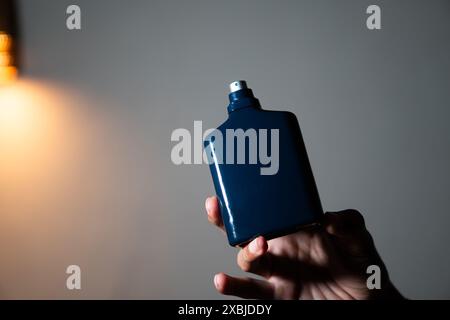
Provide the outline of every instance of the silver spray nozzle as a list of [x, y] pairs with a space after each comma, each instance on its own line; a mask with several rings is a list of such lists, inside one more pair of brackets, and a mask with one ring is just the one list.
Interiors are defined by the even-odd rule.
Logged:
[[230, 92], [232, 93], [242, 89], [248, 89], [246, 81], [242, 80], [232, 82], [229, 86], [230, 88]]

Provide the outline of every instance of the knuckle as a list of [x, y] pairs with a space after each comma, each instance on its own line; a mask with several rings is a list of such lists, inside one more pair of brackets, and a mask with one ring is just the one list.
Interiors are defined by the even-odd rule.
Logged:
[[251, 266], [249, 262], [247, 261], [246, 260], [244, 256], [244, 252], [243, 249], [240, 253], [239, 255], [238, 253], [237, 262], [238, 266], [245, 272], [249, 272], [251, 268]]
[[365, 221], [364, 217], [359, 211], [355, 209], [350, 209], [351, 212], [354, 217], [355, 221], [355, 223], [361, 225], [365, 225]]
[[347, 219], [344, 220], [347, 220], [342, 222], [345, 222], [350, 227], [358, 227], [365, 226], [365, 220], [363, 216], [358, 210], [354, 209], [348, 209], [344, 211], [346, 215]]

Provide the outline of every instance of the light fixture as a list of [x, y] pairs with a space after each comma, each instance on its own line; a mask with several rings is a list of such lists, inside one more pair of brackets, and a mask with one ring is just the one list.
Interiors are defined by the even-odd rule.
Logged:
[[19, 67], [19, 37], [17, 21], [17, 15], [16, 4], [14, 0], [0, 0], [0, 85], [8, 84], [17, 78]]

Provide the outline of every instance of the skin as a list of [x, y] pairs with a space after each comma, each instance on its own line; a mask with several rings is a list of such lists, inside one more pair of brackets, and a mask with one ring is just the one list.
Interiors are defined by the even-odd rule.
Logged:
[[[214, 278], [214, 285], [219, 292], [225, 295], [231, 295], [249, 299], [322, 299], [331, 300], [402, 299], [401, 295], [390, 281], [386, 268], [377, 252], [372, 238], [365, 226], [364, 220], [361, 214], [355, 210], [346, 210], [338, 212], [326, 212], [320, 224], [288, 235], [267, 241], [263, 236], [258, 237], [240, 249], [237, 255], [237, 264], [244, 271], [260, 276], [259, 278], [250, 277], [244, 278], [231, 276], [224, 273], [217, 273]], [[218, 227], [224, 232], [224, 226], [222, 221], [217, 197], [208, 197], [205, 204], [209, 222]], [[381, 272], [381, 289], [368, 290], [366, 282], [369, 276], [366, 269], [370, 265], [379, 265]]]

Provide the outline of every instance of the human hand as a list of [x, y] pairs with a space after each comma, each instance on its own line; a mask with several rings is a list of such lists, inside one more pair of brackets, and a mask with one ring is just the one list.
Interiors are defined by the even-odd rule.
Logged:
[[[238, 252], [237, 263], [242, 270], [260, 276], [264, 279], [246, 278], [240, 278], [221, 273], [215, 275], [214, 282], [216, 289], [223, 294], [252, 299], [346, 299], [403, 298], [390, 281], [386, 268], [376, 250], [371, 236], [365, 227], [364, 219], [360, 213], [355, 210], [346, 210], [338, 212], [325, 213], [320, 225], [304, 229], [294, 233], [267, 241], [261, 236], [256, 238]], [[224, 231], [224, 226], [222, 221], [217, 197], [209, 197], [205, 204], [209, 221]], [[368, 290], [366, 282], [369, 275], [366, 272], [368, 265], [378, 265], [381, 270], [381, 289]]]

